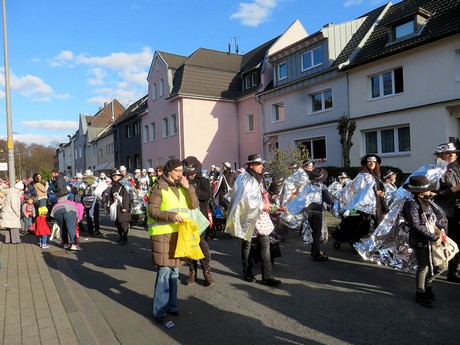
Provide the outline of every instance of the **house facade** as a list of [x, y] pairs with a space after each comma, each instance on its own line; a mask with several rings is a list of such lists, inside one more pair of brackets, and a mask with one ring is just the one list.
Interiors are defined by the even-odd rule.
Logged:
[[438, 144], [458, 141], [460, 129], [460, 3], [456, 1], [407, 0], [390, 6], [352, 63], [344, 68], [348, 76], [350, 112], [350, 117], [357, 122], [357, 129], [355, 133], [350, 157], [352, 164], [358, 165], [361, 157], [367, 153], [378, 153], [382, 158], [383, 164], [399, 167], [405, 172], [410, 172], [421, 166], [436, 162], [433, 154]]

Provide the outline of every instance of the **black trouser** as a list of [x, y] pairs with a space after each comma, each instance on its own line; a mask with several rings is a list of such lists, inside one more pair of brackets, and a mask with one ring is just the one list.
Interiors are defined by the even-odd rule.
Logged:
[[[210, 271], [210, 267], [211, 255], [210, 255], [208, 242], [205, 239], [206, 231], [205, 231], [201, 234], [200, 239], [200, 244], [199, 244], [204, 256], [204, 258], [200, 260], [200, 264], [203, 271]], [[186, 261], [186, 265], [188, 266], [190, 270], [197, 270], [198, 261], [197, 260], [187, 259]]]
[[90, 217], [89, 212], [90, 212], [90, 208], [85, 208], [85, 210], [87, 226], [88, 233], [91, 234], [96, 233], [100, 231], [99, 220], [99, 213], [100, 215], [99, 209], [99, 205], [97, 201], [94, 208], [94, 213], [93, 215], [94, 219], [94, 223], [92, 217]]
[[[261, 245], [262, 271], [262, 280], [273, 278], [272, 271], [272, 266], [270, 254], [270, 240], [269, 235], [258, 235]], [[251, 241], [242, 240], [242, 251], [243, 273], [246, 276], [253, 276], [252, 270], [254, 262], [249, 256], [251, 247]]]
[[414, 248], [415, 258], [416, 256], [417, 267], [415, 276], [416, 280], [416, 292], [421, 293], [425, 292], [425, 287], [430, 287], [432, 283], [444, 270], [441, 266], [437, 266], [433, 267], [433, 273], [431, 269], [429, 250], [428, 246], [423, 248]]
[[[460, 248], [460, 209], [456, 207], [454, 213], [452, 217], [448, 217], [448, 230], [447, 234]], [[458, 269], [460, 258], [459, 252], [449, 261], [448, 268], [448, 272], [451, 274], [455, 274]]]
[[313, 239], [312, 246], [311, 255], [315, 256], [320, 254], [321, 236], [323, 216], [322, 212], [309, 211], [308, 214], [308, 221], [311, 227], [312, 231], [312, 241]]
[[128, 222], [115, 222], [118, 232], [120, 241], [126, 242], [127, 240], [129, 228], [130, 223]]

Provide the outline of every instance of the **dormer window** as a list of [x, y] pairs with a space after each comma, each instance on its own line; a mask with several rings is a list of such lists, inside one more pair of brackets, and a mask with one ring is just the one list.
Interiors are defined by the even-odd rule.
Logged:
[[389, 44], [415, 36], [420, 34], [431, 15], [430, 13], [422, 8], [418, 8], [417, 10], [407, 15], [392, 22], [390, 28], [389, 27], [390, 40]]
[[304, 71], [320, 65], [323, 63], [323, 59], [322, 48], [321, 46], [314, 49], [310, 50], [303, 54], [302, 55], [302, 71]]
[[286, 62], [283, 62], [279, 64], [277, 69], [278, 71], [278, 80], [286, 79], [287, 77], [287, 66]]

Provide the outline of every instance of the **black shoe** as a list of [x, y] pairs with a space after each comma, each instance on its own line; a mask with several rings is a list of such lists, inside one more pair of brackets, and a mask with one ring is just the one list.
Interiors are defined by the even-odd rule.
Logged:
[[167, 314], [174, 316], [179, 316], [179, 311], [177, 310], [175, 311], [167, 311]]
[[460, 283], [460, 276], [455, 272], [451, 273], [449, 272], [447, 276], [447, 281], [456, 283]]
[[92, 233], [91, 232], [91, 237], [100, 238], [104, 237], [105, 236], [101, 233], [103, 232], [97, 231]]
[[277, 286], [281, 284], [281, 281], [276, 279], [272, 277], [273, 278], [269, 278], [262, 281], [263, 286], [264, 285], [271, 286]]
[[427, 298], [431, 301], [435, 301], [436, 299], [431, 286], [426, 286], [425, 289], [425, 294]]
[[415, 299], [416, 303], [417, 303], [427, 308], [432, 308], [432, 304], [430, 299], [427, 297], [425, 293], [416, 293]]
[[319, 253], [321, 254], [317, 254], [313, 255], [313, 261], [317, 262], [322, 261], [328, 261], [329, 259], [330, 258], [326, 255]]
[[158, 317], [154, 317], [155, 322], [162, 324], [164, 323], [165, 317], [166, 316], [160, 316]]
[[248, 282], [255, 283], [256, 281], [255, 277], [252, 275], [244, 275], [244, 280]]

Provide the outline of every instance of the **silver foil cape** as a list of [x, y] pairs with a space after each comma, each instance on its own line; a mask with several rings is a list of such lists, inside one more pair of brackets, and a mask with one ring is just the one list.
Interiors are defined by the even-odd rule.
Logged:
[[131, 210], [130, 210], [132, 214], [139, 214], [143, 213], [143, 208], [147, 207], [147, 203], [136, 193], [136, 189], [134, 187], [127, 179], [123, 178], [120, 181], [121, 185], [125, 188], [130, 196], [130, 197], [133, 202], [131, 206]]
[[322, 200], [321, 186], [317, 184], [313, 183], [307, 183], [303, 188], [301, 192], [293, 199], [286, 205], [287, 212], [282, 212], [280, 216], [281, 222], [287, 226], [292, 229], [299, 229], [306, 226], [311, 229], [309, 224], [303, 225], [304, 222], [308, 223], [304, 216], [302, 211], [307, 207], [313, 202], [321, 204]]
[[[413, 252], [408, 243], [409, 235], [404, 226], [404, 220], [401, 214], [405, 200], [412, 198], [412, 194], [404, 189], [403, 187], [399, 187], [396, 191], [394, 200], [390, 207], [388, 212], [382, 221], [369, 238], [361, 242], [354, 243], [354, 247], [363, 259], [392, 267], [401, 270], [409, 272], [414, 272], [416, 268], [416, 261]], [[423, 175], [427, 177], [431, 183], [437, 183], [446, 170], [446, 166], [434, 165], [426, 165], [419, 168], [415, 171], [407, 178], [406, 183], [411, 176], [418, 176]]]
[[309, 180], [307, 174], [303, 169], [299, 168], [296, 172], [292, 173], [285, 181], [283, 186], [282, 195], [282, 201], [281, 205], [286, 206], [291, 199], [293, 194], [296, 192], [300, 193], [303, 189], [306, 184]]
[[374, 191], [375, 181], [372, 175], [368, 173], [361, 172], [349, 183], [344, 188], [338, 200], [338, 212], [341, 214], [347, 211], [354, 210], [363, 212], [374, 216], [376, 212], [376, 199]]
[[330, 213], [334, 216], [338, 218], [340, 217], [339, 206], [339, 200], [343, 191], [344, 187], [352, 181], [350, 180], [349, 180], [344, 183], [342, 183], [338, 181], [333, 182], [328, 188], [328, 190], [333, 200], [333, 204]]
[[245, 171], [236, 178], [234, 186], [231, 190], [231, 200], [228, 213], [225, 232], [229, 233], [231, 235], [241, 239], [250, 240], [253, 236], [255, 225], [259, 217], [263, 207], [263, 201], [260, 186], [256, 179], [247, 172]]

